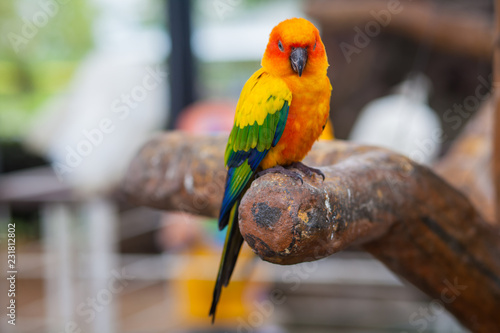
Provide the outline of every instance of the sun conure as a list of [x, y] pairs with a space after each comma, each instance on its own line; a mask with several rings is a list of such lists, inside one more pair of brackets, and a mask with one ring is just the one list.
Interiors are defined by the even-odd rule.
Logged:
[[331, 89], [331, 85], [327, 75], [328, 62], [326, 52], [317, 28], [307, 20], [302, 18], [292, 18], [279, 23], [272, 31], [262, 61], [262, 68], [253, 74], [243, 87], [237, 107], [233, 126], [225, 152], [225, 163], [228, 168], [225, 190], [218, 223], [220, 230], [228, 226], [225, 242], [209, 314], [213, 322], [222, 287], [228, 285], [243, 241], [238, 224], [238, 208], [242, 195], [256, 176], [271, 172], [280, 172], [302, 181], [300, 174], [287, 168], [294, 167], [309, 175], [313, 172], [324, 176], [319, 170], [308, 167], [300, 162], [306, 155], [321, 134], [328, 120]]

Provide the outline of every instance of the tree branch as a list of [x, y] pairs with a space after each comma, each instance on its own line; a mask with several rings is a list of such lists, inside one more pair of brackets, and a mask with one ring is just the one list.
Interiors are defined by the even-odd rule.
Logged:
[[[304, 186], [282, 175], [266, 176], [256, 180], [246, 194], [240, 206], [240, 229], [246, 241], [261, 258], [274, 263], [291, 264], [319, 259], [339, 251], [352, 244], [360, 244], [392, 270], [438, 300], [466, 326], [475, 331], [491, 332], [500, 330], [500, 323], [495, 318], [500, 302], [500, 233], [487, 224], [467, 199], [428, 169], [398, 155], [383, 151], [370, 151], [358, 156], [349, 157], [323, 170], [327, 180], [305, 178]], [[456, 285], [453, 295], [450, 285]]]
[[140, 151], [132, 162], [122, 185], [121, 193], [127, 201], [137, 204], [164, 210], [173, 210], [182, 211], [199, 215], [218, 217], [227, 172], [224, 166], [224, 148], [227, 141], [227, 136], [213, 137], [198, 137], [190, 135], [185, 135], [180, 132], [171, 132], [153, 137]]
[[433, 170], [455, 188], [462, 192], [481, 213], [487, 222], [500, 226], [500, 222], [495, 222], [495, 205], [494, 201], [495, 195], [494, 183], [492, 179], [493, 160], [490, 155], [493, 150], [493, 120], [495, 106], [492, 99], [486, 103], [482, 107], [467, 124], [462, 132], [450, 148], [445, 156], [434, 166]]
[[[500, 331], [500, 323], [495, 319], [500, 299], [500, 233], [484, 220], [467, 198], [426, 167], [419, 165], [400, 155], [378, 148], [363, 147], [340, 141], [326, 143], [318, 143], [308, 157], [306, 163], [313, 165], [330, 165], [322, 169], [326, 176], [324, 183], [320, 177], [304, 177], [304, 184], [280, 174], [268, 174], [254, 181], [242, 200], [240, 208], [240, 229], [246, 241], [261, 258], [274, 263], [289, 264], [320, 259], [354, 244], [361, 245], [395, 272], [438, 300], [466, 326], [475, 331]], [[172, 209], [216, 217], [222, 197], [225, 174], [223, 159], [225, 138], [188, 136], [180, 133], [172, 133], [155, 137], [143, 148], [132, 164], [124, 185], [124, 192], [128, 199], [137, 203], [168, 210]]]

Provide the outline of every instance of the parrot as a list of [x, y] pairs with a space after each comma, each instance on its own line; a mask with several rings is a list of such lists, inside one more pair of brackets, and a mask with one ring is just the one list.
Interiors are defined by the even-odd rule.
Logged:
[[218, 226], [221, 231], [227, 226], [226, 237], [214, 289], [212, 302], [209, 313], [213, 322], [223, 286], [228, 285], [243, 242], [238, 223], [238, 210], [242, 196], [254, 179], [268, 173], [281, 173], [303, 182], [301, 175], [289, 168], [295, 168], [309, 176], [316, 174], [324, 178], [324, 174], [319, 170], [305, 165], [301, 162], [321, 134], [328, 121], [330, 108], [331, 84], [327, 75], [328, 61], [325, 49], [318, 30], [311, 22], [303, 18], [292, 18], [283, 21], [272, 29], [261, 63], [261, 68], [254, 73], [244, 85], [237, 104], [233, 127], [230, 133], [224, 156], [227, 173], [223, 198], [218, 221]]

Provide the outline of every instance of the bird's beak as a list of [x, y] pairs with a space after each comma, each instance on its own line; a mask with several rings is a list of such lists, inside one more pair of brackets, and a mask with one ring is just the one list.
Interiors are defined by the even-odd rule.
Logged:
[[301, 76], [307, 62], [308, 54], [307, 55], [307, 50], [304, 48], [299, 48], [301, 47], [293, 49], [290, 55], [290, 61], [292, 69], [299, 75], [299, 78]]

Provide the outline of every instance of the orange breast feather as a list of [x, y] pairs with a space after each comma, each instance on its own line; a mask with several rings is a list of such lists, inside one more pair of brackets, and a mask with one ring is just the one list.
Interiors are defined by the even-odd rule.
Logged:
[[323, 75], [319, 78], [312, 75], [309, 77], [293, 77], [285, 78], [284, 80], [292, 92], [292, 100], [285, 129], [281, 139], [275, 147], [271, 148], [264, 160], [261, 163], [261, 167], [265, 169], [273, 167], [277, 165], [287, 165], [292, 163], [301, 161], [307, 154], [310, 150], [314, 142], [319, 138], [326, 123], [329, 115], [331, 87], [330, 83], [327, 77]]

